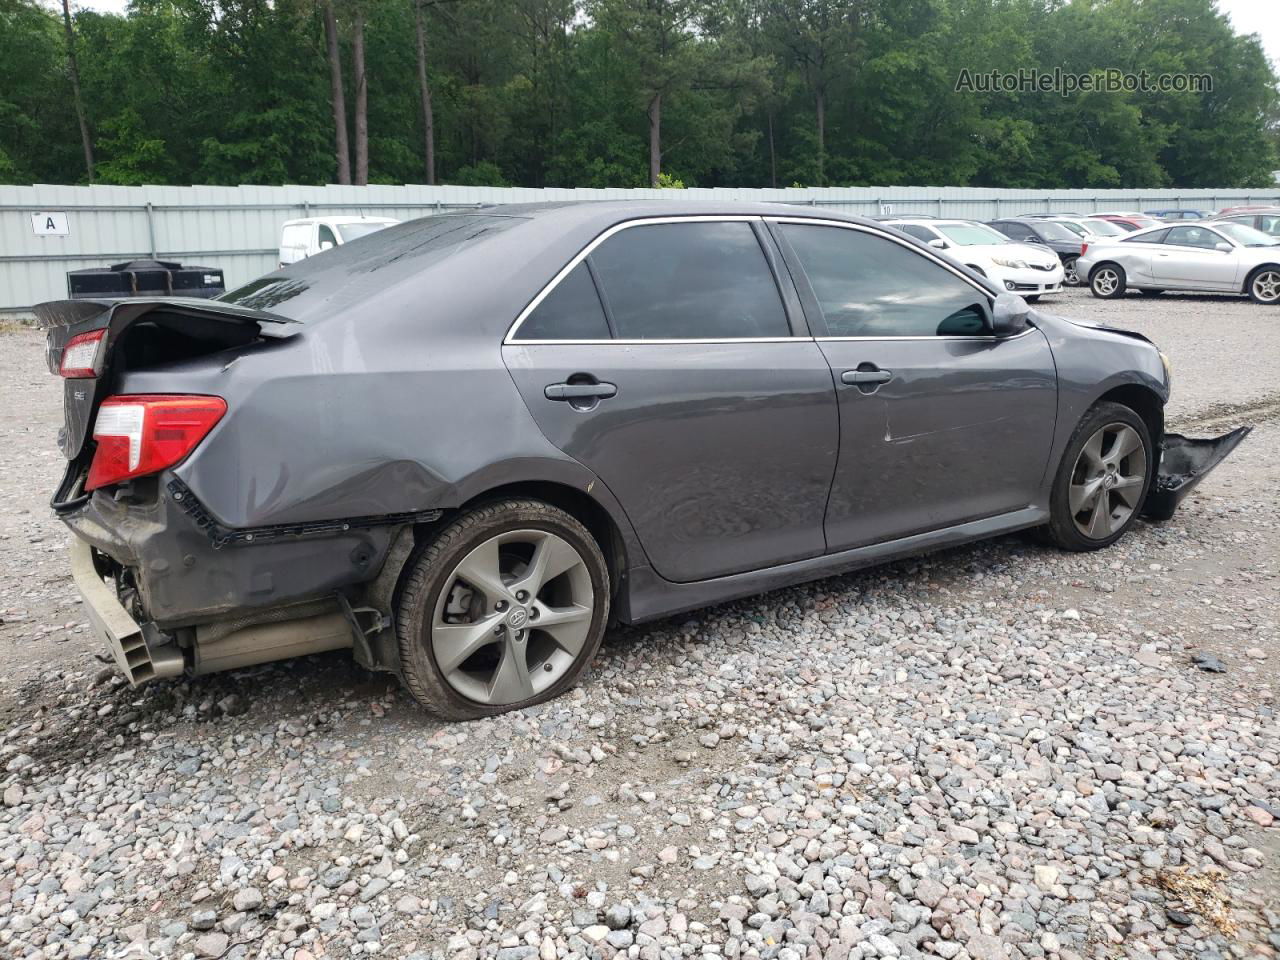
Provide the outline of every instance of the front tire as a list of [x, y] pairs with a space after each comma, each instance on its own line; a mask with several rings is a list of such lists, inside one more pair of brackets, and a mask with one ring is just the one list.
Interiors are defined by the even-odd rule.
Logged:
[[1249, 295], [1255, 302], [1270, 305], [1280, 302], [1280, 267], [1268, 265], [1259, 268], [1249, 277], [1246, 288]]
[[585, 527], [565, 511], [535, 500], [508, 500], [485, 505], [460, 516], [441, 531], [414, 561], [398, 603], [396, 623], [402, 678], [411, 695], [426, 709], [448, 720], [476, 719], [526, 707], [558, 696], [576, 684], [599, 649], [607, 624], [610, 601], [610, 577], [601, 549]]
[[1126, 278], [1124, 270], [1119, 265], [1112, 263], [1104, 263], [1094, 269], [1090, 277], [1090, 288], [1093, 296], [1105, 299], [1113, 299], [1123, 296], [1126, 286]]
[[1151, 482], [1156, 463], [1153, 445], [1147, 426], [1133, 409], [1113, 402], [1103, 402], [1093, 406], [1076, 427], [1059, 464], [1050, 498], [1050, 520], [1045, 530], [1048, 541], [1068, 551], [1091, 551], [1111, 545], [1122, 537], [1137, 518]]

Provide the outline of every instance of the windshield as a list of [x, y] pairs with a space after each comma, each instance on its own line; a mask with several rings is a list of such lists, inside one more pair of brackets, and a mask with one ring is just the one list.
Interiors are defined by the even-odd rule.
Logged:
[[1280, 238], [1276, 238], [1254, 228], [1240, 224], [1219, 222], [1214, 224], [1215, 229], [1240, 244], [1251, 247], [1270, 246], [1280, 245]]
[[345, 243], [381, 230], [394, 224], [382, 222], [354, 222], [356, 223], [337, 224], [336, 228]]
[[1054, 221], [1039, 221], [1039, 231], [1046, 240], [1065, 241], [1074, 241], [1079, 238], [1062, 224]]
[[1087, 231], [1096, 236], [1124, 236], [1127, 232], [1123, 228], [1109, 221], [1097, 219], [1087, 219], [1080, 222]]
[[961, 246], [1001, 244], [1006, 244], [1010, 242], [1008, 238], [993, 229], [980, 224], [954, 224], [934, 225], [936, 230], [941, 233], [950, 241]]

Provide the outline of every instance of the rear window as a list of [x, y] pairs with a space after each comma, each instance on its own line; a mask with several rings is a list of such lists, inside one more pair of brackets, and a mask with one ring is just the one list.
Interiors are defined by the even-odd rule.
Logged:
[[387, 228], [393, 224], [377, 222], [348, 223], [336, 225], [336, 229], [341, 236], [344, 243], [348, 243], [356, 239]]
[[276, 273], [260, 278], [229, 292], [218, 299], [250, 308], [274, 311], [295, 319], [308, 308], [305, 304], [316, 305], [350, 283], [354, 275], [374, 273], [384, 268], [398, 266], [422, 270], [494, 235], [526, 222], [522, 217], [492, 214], [465, 214], [427, 217], [388, 227], [370, 235], [359, 244], [338, 246], [324, 257], [303, 259]]

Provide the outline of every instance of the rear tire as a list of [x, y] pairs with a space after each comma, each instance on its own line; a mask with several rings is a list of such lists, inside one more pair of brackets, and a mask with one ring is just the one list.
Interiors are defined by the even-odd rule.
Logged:
[[599, 649], [609, 616], [610, 575], [599, 546], [586, 528], [567, 512], [535, 500], [505, 500], [478, 507], [452, 521], [416, 556], [398, 602], [396, 624], [401, 672], [408, 691], [427, 710], [449, 720], [477, 719], [523, 708], [555, 698], [576, 684]]
[[1273, 265], [1265, 265], [1252, 272], [1246, 284], [1246, 289], [1251, 299], [1260, 304], [1272, 305], [1280, 302], [1280, 267]]
[[1112, 545], [1124, 535], [1137, 518], [1154, 474], [1156, 461], [1152, 442], [1147, 426], [1134, 410], [1118, 403], [1102, 402], [1091, 408], [1076, 427], [1059, 463], [1050, 497], [1050, 521], [1042, 531], [1049, 542], [1068, 551], [1091, 551]]
[[1090, 288], [1093, 295], [1098, 298], [1111, 299], [1123, 297], [1126, 287], [1126, 278], [1124, 270], [1119, 265], [1107, 262], [1100, 265], [1095, 268], [1090, 276]]
[[1064, 284], [1073, 287], [1081, 285], [1081, 281], [1076, 271], [1076, 261], [1078, 258], [1074, 256], [1069, 256], [1062, 261], [1064, 272]]

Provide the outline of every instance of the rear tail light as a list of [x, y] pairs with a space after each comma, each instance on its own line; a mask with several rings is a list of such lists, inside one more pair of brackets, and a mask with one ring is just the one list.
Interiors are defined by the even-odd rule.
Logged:
[[86, 491], [154, 473], [178, 463], [194, 450], [226, 412], [226, 404], [223, 398], [212, 396], [146, 395], [124, 395], [107, 398], [99, 407], [93, 431], [97, 445], [85, 485]]
[[1087, 251], [1089, 246], [1088, 242], [1083, 242], [1081, 245], [1081, 255], [1084, 255]]
[[74, 336], [69, 340], [63, 349], [59, 371], [60, 375], [65, 378], [95, 378], [100, 371], [98, 365], [98, 354], [106, 332], [105, 328]]

